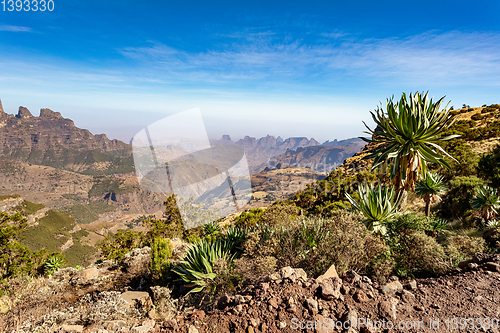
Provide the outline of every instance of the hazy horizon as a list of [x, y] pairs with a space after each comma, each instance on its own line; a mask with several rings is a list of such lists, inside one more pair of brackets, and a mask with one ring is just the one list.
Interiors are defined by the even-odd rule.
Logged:
[[410, 7], [399, 1], [373, 2], [316, 1], [312, 2], [237, 2], [222, 1], [217, 3], [153, 1], [139, 4], [129, 1], [91, 1], [56, 2], [53, 12], [3, 12], [0, 25], [0, 95], [6, 112], [15, 113], [21, 104], [37, 116], [39, 108], [50, 108], [75, 121], [78, 127], [125, 141], [147, 125], [170, 115], [196, 107], [200, 107], [211, 139], [227, 134], [236, 139], [246, 136], [313, 137], [320, 142], [361, 136], [364, 129], [362, 122], [372, 123], [369, 112], [392, 96], [399, 98], [402, 92], [427, 91], [436, 98], [444, 97], [456, 107], [466, 104], [478, 106], [500, 102], [500, 23], [496, 16], [500, 9], [500, 3], [491, 1], [456, 1], [451, 4], [426, 1]]

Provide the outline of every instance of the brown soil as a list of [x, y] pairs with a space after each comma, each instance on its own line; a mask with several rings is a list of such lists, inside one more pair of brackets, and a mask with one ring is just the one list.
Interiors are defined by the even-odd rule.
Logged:
[[[239, 294], [247, 297], [248, 301], [238, 300], [233, 297], [229, 298], [230, 303], [225, 307], [221, 303], [221, 308], [206, 316], [202, 311], [197, 311], [186, 317], [180, 317], [162, 324], [161, 332], [187, 332], [191, 325], [191, 333], [195, 327], [199, 332], [211, 332], [215, 333], [228, 332], [342, 332], [325, 328], [307, 326], [308, 322], [313, 326], [316, 321], [324, 322], [325, 318], [342, 322], [355, 313], [358, 319], [364, 318], [374, 321], [386, 321], [386, 327], [390, 327], [389, 320], [395, 325], [394, 329], [374, 329], [370, 330], [365, 327], [344, 332], [394, 332], [398, 331], [417, 332], [450, 332], [454, 331], [471, 332], [500, 332], [496, 329], [488, 328], [486, 320], [494, 320], [496, 327], [500, 318], [500, 273], [487, 270], [480, 266], [471, 270], [437, 278], [420, 279], [416, 280], [416, 288], [412, 289], [407, 281], [401, 281], [405, 288], [391, 294], [383, 294], [376, 283], [371, 284], [361, 281], [350, 283], [343, 279], [342, 295], [340, 299], [328, 301], [321, 296], [321, 287], [313, 278], [305, 282], [284, 280], [280, 283], [260, 283], [249, 287]], [[482, 319], [485, 329], [471, 328], [467, 324], [461, 329], [460, 318], [476, 320], [475, 325]], [[318, 302], [318, 310], [309, 310], [306, 299], [312, 299]], [[417, 329], [398, 329], [399, 322], [403, 322], [407, 325], [422, 325]], [[293, 298], [294, 306], [290, 306], [289, 298]], [[302, 321], [303, 329], [298, 328]], [[432, 321], [435, 328], [430, 327]]]

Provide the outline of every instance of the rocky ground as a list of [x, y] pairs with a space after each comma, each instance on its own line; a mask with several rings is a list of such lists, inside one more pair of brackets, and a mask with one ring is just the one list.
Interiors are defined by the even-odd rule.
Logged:
[[[248, 286], [234, 295], [225, 295], [217, 301], [217, 309], [209, 313], [187, 306], [179, 310], [178, 300], [170, 299], [170, 293], [161, 294], [161, 288], [138, 291], [141, 282], [136, 279], [142, 273], [150, 252], [141, 248], [127, 258], [124, 271], [106, 263], [79, 271], [67, 269], [51, 278], [47, 288], [59, 285], [57, 317], [53, 312], [38, 320], [39, 332], [200, 332], [309, 332], [455, 332], [499, 332], [500, 306], [500, 255], [477, 255], [451, 274], [442, 277], [400, 281], [395, 276], [382, 286], [368, 278], [349, 271], [339, 277], [333, 266], [323, 275], [316, 279], [308, 278], [303, 270], [286, 267], [262, 280]], [[34, 332], [35, 325], [25, 313], [14, 308], [0, 319], [12, 324], [4, 326], [3, 332]], [[157, 314], [162, 297], [170, 302], [171, 309], [178, 308], [169, 317], [160, 319]], [[25, 319], [12, 321], [13, 316], [24, 314]], [[11, 329], [14, 321], [16, 329]]]

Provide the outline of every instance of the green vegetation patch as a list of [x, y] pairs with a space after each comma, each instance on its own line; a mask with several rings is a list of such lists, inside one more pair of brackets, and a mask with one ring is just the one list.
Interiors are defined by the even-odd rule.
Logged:
[[24, 200], [21, 204], [13, 208], [13, 210], [21, 213], [24, 215], [31, 215], [44, 208], [46, 207], [42, 204], [39, 204], [33, 203], [29, 201]]
[[75, 240], [73, 245], [67, 250], [63, 254], [67, 260], [68, 266], [74, 267], [78, 265], [85, 266], [91, 263], [91, 260], [94, 254], [98, 251], [96, 247], [91, 246], [82, 244], [79, 240]]
[[40, 219], [38, 225], [30, 228], [21, 234], [22, 239], [20, 240], [21, 244], [28, 247], [32, 251], [40, 250], [45, 248], [50, 251], [59, 251], [60, 247], [71, 237], [70, 231], [75, 227], [76, 223], [70, 216], [53, 210], [49, 210], [44, 218]]
[[91, 204], [77, 204], [70, 206], [65, 207], [60, 209], [61, 212], [71, 215], [78, 223], [85, 224], [93, 222], [98, 219], [100, 214], [110, 212], [116, 210], [115, 206], [104, 204], [93, 203]]
[[10, 195], [0, 195], [0, 201], [2, 201], [13, 198], [20, 198], [21, 196], [17, 194], [14, 194]]
[[133, 188], [128, 186], [122, 188], [123, 180], [121, 180], [110, 178], [100, 177], [95, 180], [95, 182], [93, 186], [89, 192], [89, 197], [101, 196], [106, 193], [113, 193], [117, 194], [128, 193], [133, 192]]

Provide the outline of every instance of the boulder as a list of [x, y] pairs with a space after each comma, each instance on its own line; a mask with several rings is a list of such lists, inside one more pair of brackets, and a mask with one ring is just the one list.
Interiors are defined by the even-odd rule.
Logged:
[[81, 325], [62, 325], [62, 326], [59, 331], [61, 333], [80, 333], [84, 331], [84, 327]]
[[391, 294], [395, 294], [395, 293], [403, 290], [403, 288], [402, 284], [398, 281], [393, 281], [381, 286], [380, 289], [383, 294], [387, 295]]
[[103, 327], [107, 330], [111, 332], [115, 332], [120, 330], [123, 328], [127, 327], [127, 323], [125, 321], [121, 320], [114, 320], [112, 321], [106, 321], [103, 323]]
[[349, 322], [349, 326], [347, 327], [353, 326], [358, 324], [358, 315], [355, 309], [350, 309], [341, 317], [342, 322]]
[[340, 290], [342, 286], [342, 281], [340, 278], [330, 277], [331, 278], [324, 279], [320, 284], [322, 295], [322, 297], [328, 300], [330, 300], [337, 299], [341, 297], [341, 292]]
[[353, 296], [353, 298], [356, 302], [361, 303], [367, 302], [369, 300], [367, 295], [361, 290], [358, 290]]
[[384, 300], [380, 302], [378, 307], [379, 311], [379, 315], [390, 321], [395, 322], [397, 318], [397, 311], [396, 306], [397, 302], [398, 301], [393, 298], [392, 298], [388, 300]]
[[319, 309], [318, 308], [318, 302], [312, 298], [308, 298], [307, 300], [306, 298], [306, 306], [312, 314], [314, 314], [318, 313]]
[[489, 271], [496, 272], [500, 272], [500, 264], [499, 264], [492, 262], [486, 262], [484, 265], [487, 270]]
[[149, 266], [151, 259], [151, 252], [152, 252], [150, 247], [143, 247], [145, 248], [135, 249], [130, 253], [126, 254], [123, 261], [126, 268], [127, 273], [134, 276], [139, 276], [144, 275], [148, 272]]
[[136, 306], [146, 310], [146, 311], [150, 309], [153, 305], [152, 301], [149, 294], [147, 292], [135, 291], [128, 291], [121, 294], [120, 298], [124, 300], [132, 306]]
[[344, 273], [344, 280], [350, 283], [355, 283], [362, 280], [362, 278], [359, 274], [352, 270], [350, 270]]
[[404, 287], [409, 290], [416, 290], [417, 288], [417, 282], [414, 280], [410, 280], [405, 283]]
[[97, 268], [95, 267], [89, 267], [89, 268], [82, 270], [78, 275], [78, 279], [80, 283], [80, 284], [84, 284], [88, 282], [90, 280], [98, 276], [99, 272]]
[[11, 310], [12, 306], [12, 302], [8, 296], [6, 295], [5, 295], [0, 298], [0, 313], [3, 314], [4, 314]]
[[193, 325], [190, 325], [188, 329], [188, 333], [199, 333], [198, 329]]
[[299, 278], [303, 281], [307, 281], [307, 273], [301, 268], [297, 268], [295, 269], [288, 266], [280, 269], [277, 273], [277, 275], [272, 274], [271, 280], [288, 279], [292, 281], [292, 282], [296, 282]]
[[337, 273], [336, 268], [334, 264], [332, 264], [328, 270], [322, 275], [321, 275], [316, 279], [318, 283], [321, 283], [324, 279], [333, 277], [338, 278], [339, 278], [338, 274]]

